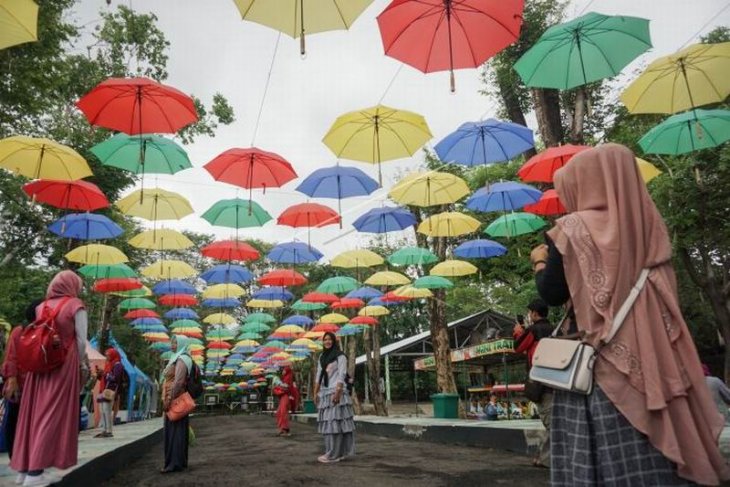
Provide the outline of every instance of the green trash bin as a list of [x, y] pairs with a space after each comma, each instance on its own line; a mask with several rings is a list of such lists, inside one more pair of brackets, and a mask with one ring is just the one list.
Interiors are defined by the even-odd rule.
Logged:
[[317, 412], [315, 404], [313, 400], [311, 400], [307, 399], [303, 401], [303, 412], [306, 414], [313, 414]]
[[438, 418], [453, 419], [458, 418], [458, 409], [459, 395], [455, 393], [438, 393], [430, 396], [433, 406], [434, 418]]

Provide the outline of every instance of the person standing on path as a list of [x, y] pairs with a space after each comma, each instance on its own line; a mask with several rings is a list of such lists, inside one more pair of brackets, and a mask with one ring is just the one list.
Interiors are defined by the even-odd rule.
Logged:
[[705, 380], [712, 396], [714, 402], [718, 410], [723, 417], [726, 425], [730, 424], [730, 411], [727, 406], [730, 405], [730, 388], [719, 378], [712, 375], [708, 366], [704, 364], [702, 366], [705, 377]]
[[328, 331], [323, 338], [323, 345], [324, 349], [320, 357], [317, 370], [314, 396], [318, 411], [318, 432], [324, 436], [325, 453], [317, 458], [320, 463], [335, 463], [355, 454], [354, 423], [353, 403], [346, 386], [347, 372], [347, 358], [339, 348], [335, 335]]
[[279, 402], [276, 413], [277, 425], [279, 431], [277, 436], [290, 436], [290, 411], [295, 410], [299, 395], [294, 379], [293, 371], [290, 366], [285, 366], [282, 373], [281, 384], [275, 387], [276, 394], [276, 387], [281, 388], [281, 394], [278, 394]]
[[[179, 335], [173, 335], [171, 342], [171, 349], [174, 354], [163, 372], [163, 411], [168, 411], [174, 399], [186, 392], [186, 386], [193, 364], [188, 349], [187, 337]], [[160, 472], [164, 474], [181, 471], [187, 468], [188, 464], [189, 430], [189, 415], [177, 421], [171, 421], [165, 413], [164, 420], [164, 449], [165, 463]]]
[[[95, 436], [102, 438], [113, 437], [113, 426], [116, 415], [114, 413], [114, 405], [118, 398], [122, 380], [123, 380], [124, 370], [119, 352], [115, 349], [110, 347], [105, 354], [107, 360], [105, 366], [101, 379], [101, 392], [97, 398], [97, 403], [101, 403], [103, 431]], [[111, 391], [111, 397], [105, 395], [105, 391]]]

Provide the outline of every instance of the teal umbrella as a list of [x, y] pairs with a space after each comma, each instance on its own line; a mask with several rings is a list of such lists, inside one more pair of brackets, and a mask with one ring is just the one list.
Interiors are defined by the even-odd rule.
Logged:
[[78, 272], [87, 278], [91, 279], [114, 278], [133, 278], [137, 277], [136, 272], [126, 264], [122, 263], [121, 264], [105, 265], [85, 265], [78, 269]]
[[421, 289], [448, 289], [453, 287], [454, 285], [449, 279], [439, 276], [425, 276], [415, 280], [412, 284], [413, 287]]
[[129, 135], [120, 133], [91, 148], [91, 152], [105, 165], [116, 167], [137, 174], [172, 174], [193, 167], [185, 151], [173, 141], [156, 135]]
[[153, 301], [143, 298], [128, 298], [119, 303], [119, 309], [123, 310], [142, 309], [155, 309], [156, 305]]
[[300, 299], [291, 305], [291, 310], [302, 311], [314, 311], [321, 310], [327, 308], [327, 304], [323, 303], [315, 303], [305, 302]]
[[434, 263], [438, 261], [438, 257], [428, 249], [417, 247], [403, 247], [392, 254], [387, 258], [388, 262], [394, 265], [417, 265]]
[[338, 294], [344, 294], [356, 289], [361, 286], [356, 279], [350, 277], [340, 276], [328, 278], [317, 287], [317, 291], [321, 293]]
[[241, 329], [242, 332], [249, 333], [264, 333], [270, 331], [270, 327], [266, 324], [261, 322], [249, 322], [245, 323]]
[[[254, 340], [259, 341], [262, 337], [263, 336], [259, 333], [246, 331], [238, 335], [237, 340]], [[269, 331], [269, 327], [267, 326], [267, 330], [265, 331]], [[253, 324], [256, 325], [256, 323]]]
[[566, 90], [616, 75], [628, 64], [638, 56], [652, 47], [649, 30], [649, 20], [640, 18], [624, 16], [609, 16], [591, 12], [570, 21], [550, 27], [538, 40], [517, 62], [514, 67], [526, 85], [532, 87], [552, 88]]
[[215, 226], [219, 226], [238, 229], [238, 228], [259, 227], [272, 219], [269, 213], [264, 210], [259, 204], [253, 201], [237, 198], [232, 199], [221, 200], [216, 203], [202, 215], [202, 218]]
[[528, 213], [511, 213], [498, 218], [487, 227], [484, 233], [494, 237], [514, 237], [520, 235], [531, 233], [540, 229], [548, 224], [543, 219], [536, 215]]
[[189, 319], [180, 319], [174, 321], [169, 325], [171, 329], [180, 328], [200, 328], [201, 326], [199, 322]]
[[257, 312], [255, 313], [251, 313], [246, 316], [244, 320], [247, 323], [251, 322], [272, 323], [277, 321], [271, 314], [262, 312]]
[[711, 110], [696, 109], [672, 116], [650, 130], [639, 140], [639, 144], [644, 152], [650, 154], [663, 154], [676, 155], [688, 153], [698, 150], [716, 147], [730, 139], [730, 110], [723, 110], [719, 109]]

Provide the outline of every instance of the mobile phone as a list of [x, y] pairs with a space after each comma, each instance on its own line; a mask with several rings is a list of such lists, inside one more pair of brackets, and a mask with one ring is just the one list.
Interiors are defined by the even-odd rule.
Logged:
[[520, 325], [524, 325], [524, 317], [525, 316], [517, 314], [519, 315], [516, 315], [516, 319], [517, 321]]

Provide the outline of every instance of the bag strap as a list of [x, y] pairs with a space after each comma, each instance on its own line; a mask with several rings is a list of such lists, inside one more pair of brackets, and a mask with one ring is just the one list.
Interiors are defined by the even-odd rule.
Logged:
[[603, 341], [603, 345], [604, 345], [611, 341], [619, 330], [633, 306], [641, 291], [644, 287], [650, 271], [650, 268], [643, 268], [638, 279], [624, 302], [614, 317], [611, 330]]
[[572, 305], [566, 312], [562, 318], [552, 332], [550, 336], [552, 338], [556, 337], [560, 329], [561, 329], [565, 322], [568, 318], [572, 309]]
[[49, 323], [55, 323], [55, 319], [65, 306], [72, 297], [65, 297], [60, 300], [58, 305], [54, 308], [48, 316], [44, 316], [45, 312], [49, 309], [48, 301], [44, 301], [42, 310], [41, 315], [36, 321], [42, 319]]

